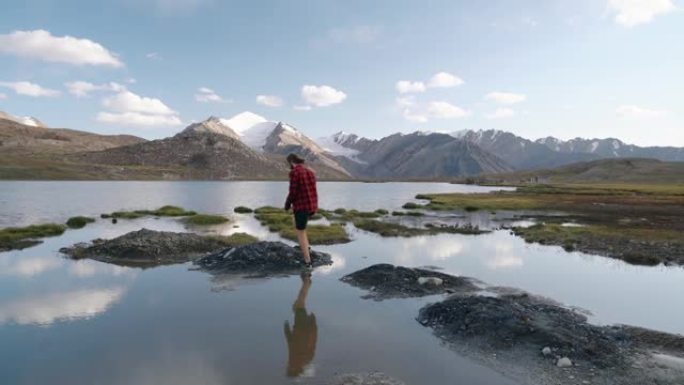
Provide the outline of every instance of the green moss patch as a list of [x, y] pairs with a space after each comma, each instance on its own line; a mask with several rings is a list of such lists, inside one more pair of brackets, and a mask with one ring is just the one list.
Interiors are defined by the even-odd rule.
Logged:
[[16, 249], [21, 249], [35, 245], [41, 242], [36, 239], [51, 236], [57, 236], [63, 234], [66, 229], [65, 225], [55, 224], [44, 224], [42, 225], [34, 225], [23, 227], [15, 227], [5, 228], [0, 230], [0, 250], [4, 251]]
[[421, 235], [425, 235], [427, 232], [425, 229], [413, 228], [394, 223], [385, 222], [374, 220], [364, 220], [362, 219], [354, 221], [354, 226], [362, 230], [378, 234], [384, 237], [409, 237]]
[[[282, 209], [267, 206], [259, 208], [255, 210], [255, 217], [262, 225], [267, 227], [269, 231], [278, 233], [282, 238], [297, 241], [296, 232], [294, 228], [293, 215], [289, 212]], [[314, 245], [344, 243], [351, 241], [345, 228], [342, 224], [335, 223], [330, 225], [308, 225], [307, 232], [310, 244]]]
[[166, 205], [155, 210], [145, 210], [123, 211], [118, 211], [107, 214], [101, 214], [101, 218], [135, 219], [147, 216], [170, 217], [192, 216], [198, 214], [194, 211], [189, 211], [177, 206]]
[[410, 202], [403, 205], [402, 208], [409, 210], [413, 210], [422, 208], [422, 206], [418, 204]]
[[527, 227], [518, 227], [513, 229], [514, 233], [523, 238], [526, 242], [562, 246], [567, 252], [576, 250], [591, 253], [605, 255], [620, 259], [632, 264], [645, 265], [656, 265], [660, 263], [682, 263], [676, 256], [681, 256], [684, 251], [684, 239], [681, 232], [643, 228], [631, 228], [601, 225], [571, 226], [564, 226], [558, 223], [542, 223]]
[[258, 241], [258, 239], [252, 235], [245, 233], [235, 233], [228, 236], [206, 236], [209, 238], [219, 240], [227, 246], [240, 246], [254, 243]]
[[225, 223], [229, 222], [229, 219], [223, 216], [219, 215], [199, 214], [198, 214], [185, 218], [185, 222], [192, 225], [216, 225]]
[[355, 220], [353, 225], [362, 230], [378, 234], [384, 237], [408, 237], [424, 235], [449, 234], [458, 234], [475, 235], [489, 232], [478, 227], [469, 224], [460, 226], [456, 225], [440, 225], [428, 224], [423, 228], [408, 227], [400, 224], [374, 220], [362, 220]]
[[239, 206], [234, 208], [234, 212], [237, 213], [244, 213], [242, 214], [252, 213], [254, 210], [248, 207], [243, 206]]
[[90, 217], [80, 216], [74, 216], [76, 217], [72, 217], [67, 220], [66, 224], [69, 228], [76, 229], [85, 227], [88, 223], [92, 223], [95, 222], [95, 219]]

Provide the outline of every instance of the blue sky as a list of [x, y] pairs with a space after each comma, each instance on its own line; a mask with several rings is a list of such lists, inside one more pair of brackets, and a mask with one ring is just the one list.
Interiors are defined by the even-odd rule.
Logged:
[[394, 0], [297, 1], [141, 0], [96, 1], [76, 0], [5, 0], [0, 18], [0, 109], [15, 115], [34, 115], [52, 127], [66, 127], [105, 133], [128, 133], [152, 139], [171, 135], [192, 122], [214, 115], [228, 117], [248, 109], [269, 119], [286, 121], [314, 138], [343, 130], [375, 138], [398, 132], [497, 128], [534, 139], [549, 135], [560, 137], [617, 137], [636, 144], [684, 146], [684, 14], [680, 0], [523, 0], [516, 1]]

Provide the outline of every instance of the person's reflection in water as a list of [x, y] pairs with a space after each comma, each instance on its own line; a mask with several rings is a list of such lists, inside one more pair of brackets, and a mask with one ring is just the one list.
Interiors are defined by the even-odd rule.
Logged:
[[292, 307], [294, 315], [294, 326], [290, 327], [289, 321], [285, 321], [284, 330], [289, 352], [288, 360], [287, 373], [287, 377], [297, 377], [303, 375], [314, 357], [315, 353], [317, 338], [317, 326], [315, 314], [308, 314], [306, 308], [305, 302], [310, 287], [312, 283], [311, 276], [305, 273], [301, 275], [302, 281], [302, 285], [295, 301]]

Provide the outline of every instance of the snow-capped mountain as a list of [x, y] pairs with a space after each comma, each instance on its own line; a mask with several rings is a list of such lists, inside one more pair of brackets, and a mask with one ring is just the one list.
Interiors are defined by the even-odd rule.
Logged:
[[254, 151], [282, 163], [282, 157], [290, 153], [297, 153], [308, 161], [322, 176], [330, 178], [345, 178], [350, 177], [349, 172], [342, 166], [323, 148], [314, 141], [292, 126], [283, 122], [269, 120], [252, 112], [246, 111], [229, 118], [223, 118], [211, 117], [205, 121], [193, 124], [189, 126], [178, 135], [184, 135], [207, 132], [222, 135], [236, 139]]
[[491, 130], [464, 130], [452, 133], [451, 136], [476, 144], [485, 150], [497, 156], [505, 161], [517, 170], [554, 167], [575, 162], [588, 160], [597, 159], [598, 155], [587, 153], [561, 153], [550, 148], [543, 144], [535, 142], [506, 131], [490, 129]]
[[337, 157], [342, 157], [358, 163], [364, 163], [358, 157], [364, 148], [362, 141], [367, 139], [358, 137], [358, 136], [341, 131], [341, 132], [336, 133], [331, 136], [319, 138], [318, 142], [323, 149], [330, 154]]
[[244, 111], [228, 119], [219, 119], [220, 123], [226, 127], [229, 127], [232, 131], [236, 133], [241, 141], [253, 149], [259, 151], [263, 151], [267, 139], [280, 122], [270, 121], [263, 117], [248, 111]]
[[577, 138], [565, 141], [552, 137], [545, 137], [547, 138], [538, 139], [536, 143], [542, 144], [555, 151], [560, 153], [573, 154], [584, 153], [593, 154], [599, 157], [604, 158], [632, 157], [653, 158], [665, 161], [684, 161], [684, 149], [673, 147], [643, 147], [627, 144], [616, 138], [594, 139], [589, 139]]
[[324, 139], [324, 146], [354, 175], [371, 178], [424, 178], [457, 177], [484, 173], [511, 171], [511, 167], [503, 161], [472, 143], [440, 133], [416, 132], [409, 134], [397, 133], [378, 140], [373, 140], [342, 132], [338, 132], [332, 136]]

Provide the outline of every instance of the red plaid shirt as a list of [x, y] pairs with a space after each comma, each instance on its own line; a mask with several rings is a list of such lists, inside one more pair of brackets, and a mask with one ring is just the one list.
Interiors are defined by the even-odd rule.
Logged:
[[289, 174], [290, 181], [289, 188], [289, 193], [285, 204], [287, 209], [291, 206], [294, 211], [304, 211], [312, 214], [317, 212], [318, 208], [318, 201], [316, 183], [316, 177], [314, 172], [308, 168], [298, 164], [293, 167]]

